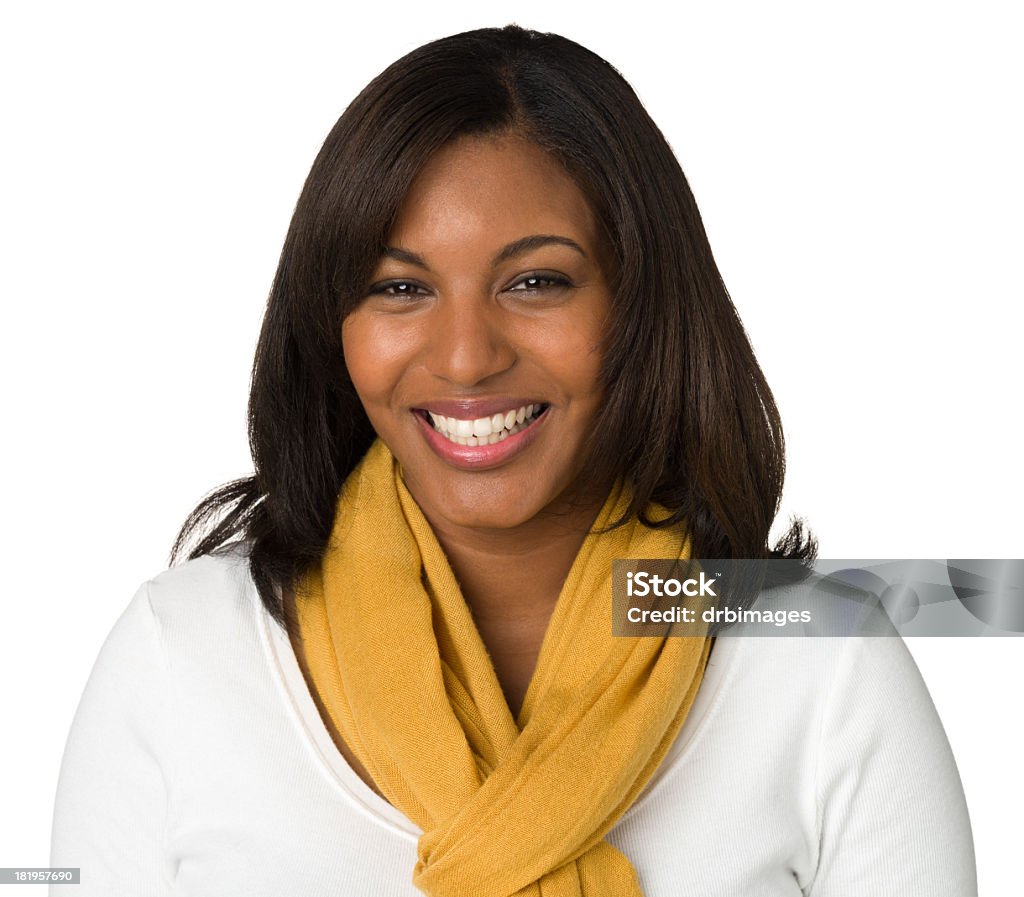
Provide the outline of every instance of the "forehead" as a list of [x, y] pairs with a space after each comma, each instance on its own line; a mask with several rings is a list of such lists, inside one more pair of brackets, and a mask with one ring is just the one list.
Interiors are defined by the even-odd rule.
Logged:
[[573, 238], [589, 252], [597, 249], [597, 224], [595, 215], [579, 187], [556, 158], [532, 142], [516, 135], [462, 137], [442, 148], [426, 162], [406, 194], [388, 243], [426, 252], [431, 244], [438, 249], [489, 245], [499, 246], [528, 234], [559, 234]]

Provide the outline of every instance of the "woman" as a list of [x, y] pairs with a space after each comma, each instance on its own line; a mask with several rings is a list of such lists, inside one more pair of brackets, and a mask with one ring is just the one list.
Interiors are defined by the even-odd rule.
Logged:
[[173, 557], [209, 522], [216, 521], [182, 563], [142, 587], [106, 642], [76, 716], [62, 769], [54, 827], [53, 865], [81, 866], [84, 893], [558, 895], [973, 893], [975, 873], [967, 812], [952, 756], [918, 672], [899, 639], [744, 639], [611, 637], [608, 586], [613, 558], [813, 558], [814, 544], [796, 522], [772, 553], [766, 544], [784, 480], [779, 415], [713, 260], [693, 198], [667, 143], [614, 68], [570, 40], [507, 26], [428, 43], [392, 65], [359, 95], [328, 136], [303, 189], [282, 254], [257, 351], [249, 411], [255, 475], [216, 491], [185, 521]]

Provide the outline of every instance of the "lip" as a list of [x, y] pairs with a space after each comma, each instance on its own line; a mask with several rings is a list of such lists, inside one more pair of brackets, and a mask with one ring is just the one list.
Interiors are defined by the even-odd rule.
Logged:
[[[468, 470], [486, 470], [503, 464], [523, 452], [537, 437], [548, 418], [549, 406], [527, 428], [492, 445], [480, 446], [463, 446], [452, 442], [439, 432], [416, 409], [412, 413], [430, 448], [443, 460], [456, 467]], [[466, 409], [465, 403], [447, 402], [431, 406], [430, 409], [451, 416], [458, 416], [450, 410], [460, 404], [463, 412], [479, 410], [478, 417], [486, 416], [488, 403], [492, 409], [491, 413], [507, 410], [514, 406], [492, 402], [482, 402]], [[522, 404], [532, 404], [528, 401]]]

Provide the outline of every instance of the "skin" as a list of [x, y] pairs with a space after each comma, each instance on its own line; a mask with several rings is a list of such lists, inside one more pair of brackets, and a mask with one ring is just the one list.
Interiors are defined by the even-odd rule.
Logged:
[[[518, 716], [560, 588], [606, 494], [584, 494], [577, 484], [585, 441], [602, 400], [598, 377], [611, 308], [608, 256], [595, 215], [580, 190], [555, 158], [520, 136], [463, 137], [441, 149], [423, 167], [406, 197], [388, 241], [389, 252], [379, 260], [361, 304], [343, 321], [342, 340], [348, 372], [373, 426], [401, 464], [406, 484], [432, 527], [452, 566], [513, 714]], [[429, 409], [438, 401], [530, 397], [549, 405], [531, 441], [520, 452], [486, 469], [467, 469], [440, 455], [426, 439], [415, 409]], [[499, 252], [523, 237], [552, 234], [570, 241], [539, 244], [494, 263]]]

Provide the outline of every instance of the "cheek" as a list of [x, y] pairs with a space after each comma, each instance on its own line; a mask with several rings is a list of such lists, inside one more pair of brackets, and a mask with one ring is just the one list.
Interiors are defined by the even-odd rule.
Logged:
[[356, 391], [366, 406], [387, 401], [399, 383], [413, 353], [408, 339], [403, 337], [402, 329], [389, 324], [386, 319], [363, 313], [357, 310], [346, 318], [342, 326], [342, 345], [345, 363]]
[[565, 327], [549, 328], [541, 339], [533, 343], [545, 360], [545, 367], [556, 378], [570, 398], [577, 404], [597, 404], [600, 400], [599, 378], [603, 353], [603, 330], [596, 321], [570, 321]]

